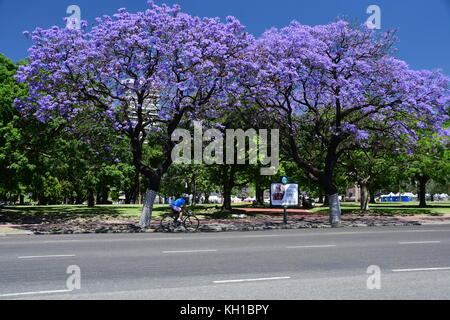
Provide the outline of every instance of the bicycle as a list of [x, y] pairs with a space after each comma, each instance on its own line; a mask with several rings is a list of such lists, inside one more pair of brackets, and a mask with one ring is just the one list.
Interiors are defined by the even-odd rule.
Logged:
[[200, 221], [195, 215], [192, 211], [188, 210], [182, 215], [181, 221], [177, 226], [175, 223], [175, 219], [172, 214], [168, 214], [163, 217], [160, 224], [161, 229], [168, 232], [172, 232], [182, 226], [184, 227], [185, 231], [192, 232], [197, 231], [199, 227]]

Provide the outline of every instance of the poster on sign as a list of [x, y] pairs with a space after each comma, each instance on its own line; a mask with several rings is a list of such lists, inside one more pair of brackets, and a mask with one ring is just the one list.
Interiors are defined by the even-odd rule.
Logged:
[[271, 186], [271, 205], [276, 206], [288, 207], [291, 206], [298, 206], [298, 188], [299, 190], [298, 184], [291, 184], [273, 183]]

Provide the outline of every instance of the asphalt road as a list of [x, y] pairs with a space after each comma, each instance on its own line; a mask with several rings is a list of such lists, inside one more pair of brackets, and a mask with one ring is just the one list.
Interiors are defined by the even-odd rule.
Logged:
[[[43, 236], [0, 236], [0, 299], [149, 299], [156, 300], [179, 299], [183, 300], [212, 299], [392, 299], [450, 299], [450, 225], [431, 226], [284, 230], [257, 232], [149, 234], [114, 234]], [[79, 266], [81, 289], [69, 290], [66, 283], [70, 275], [66, 272], [69, 266]], [[377, 266], [381, 272], [379, 279], [372, 271], [368, 266]], [[368, 278], [371, 285], [380, 288], [368, 289]]]

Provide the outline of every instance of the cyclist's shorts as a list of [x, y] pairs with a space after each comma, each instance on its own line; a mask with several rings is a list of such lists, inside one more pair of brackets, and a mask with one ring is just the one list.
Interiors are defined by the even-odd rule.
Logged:
[[171, 207], [173, 212], [175, 213], [179, 213], [181, 210], [181, 208], [176, 206], [173, 206]]

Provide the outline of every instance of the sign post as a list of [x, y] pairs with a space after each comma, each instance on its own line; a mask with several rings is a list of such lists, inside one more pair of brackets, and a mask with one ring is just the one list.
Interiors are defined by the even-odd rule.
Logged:
[[281, 179], [281, 183], [273, 183], [271, 186], [271, 206], [279, 206], [283, 207], [283, 221], [286, 225], [288, 221], [287, 212], [287, 208], [290, 206], [298, 206], [298, 184], [290, 183], [289, 182], [286, 176]]
[[[282, 207], [284, 208], [283, 213], [283, 221], [285, 225], [286, 225], [288, 221], [287, 214], [287, 206], [286, 204]], [[288, 183], [288, 181], [287, 177], [284, 176], [282, 179], [282, 182], [284, 186]]]

